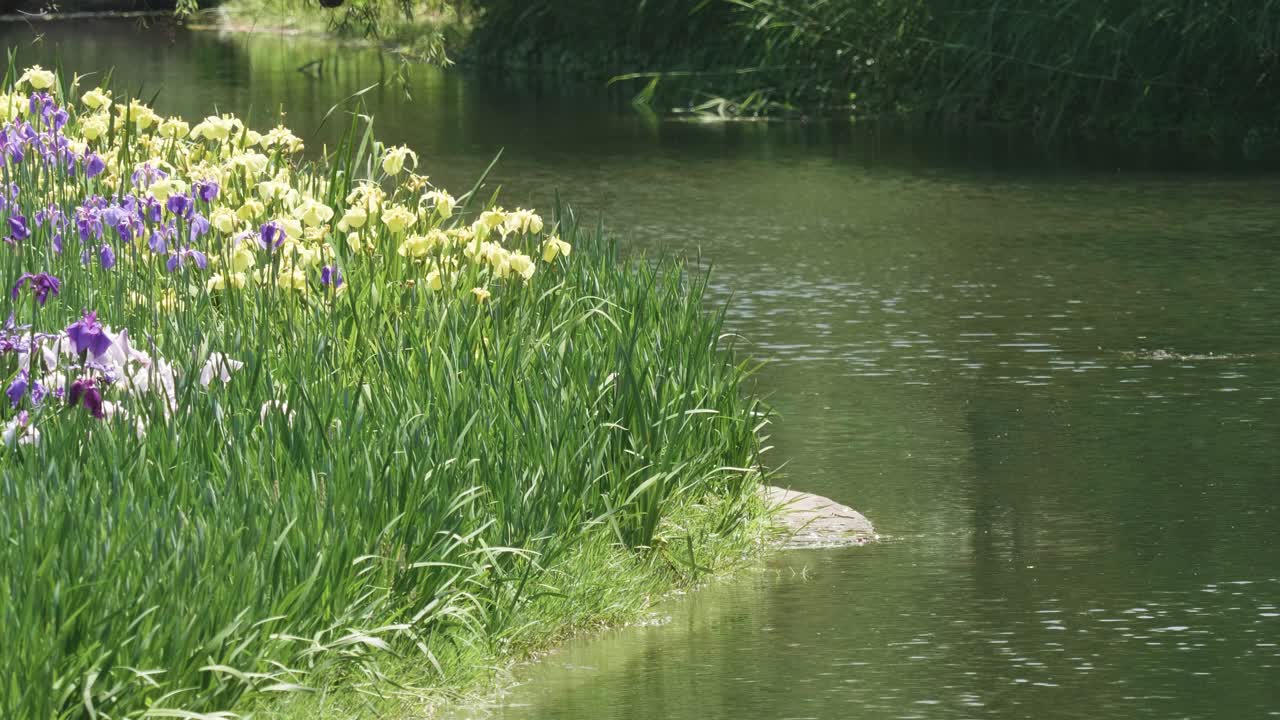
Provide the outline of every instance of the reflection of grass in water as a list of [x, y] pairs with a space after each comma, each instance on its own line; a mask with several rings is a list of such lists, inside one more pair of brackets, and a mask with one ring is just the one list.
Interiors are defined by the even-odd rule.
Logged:
[[[772, 595], [782, 585], [810, 583], [810, 561], [788, 553], [782, 562], [756, 562], [732, 568], [732, 577], [721, 575], [714, 584], [691, 591], [670, 593], [636, 620], [634, 614], [627, 626], [613, 629], [601, 634], [589, 633], [561, 647], [534, 656], [529, 664], [509, 670], [516, 684], [485, 695], [463, 698], [446, 718], [476, 718], [475, 708], [499, 706], [523, 707], [530, 703], [541, 711], [520, 715], [534, 717], [548, 716], [574, 704], [581, 694], [605, 693], [622, 678], [641, 677], [645, 672], [642, 667], [656, 661], [678, 673], [688, 662], [680, 655], [683, 648], [706, 647], [705, 637], [725, 624], [738, 621], [745, 615], [768, 622], [770, 615], [762, 609], [771, 605]], [[770, 621], [757, 630], [772, 632]], [[706, 662], [714, 662], [716, 657], [706, 657]]]
[[356, 0], [331, 9], [320, 7], [305, 0], [232, 0], [215, 11], [216, 27], [221, 29], [335, 36], [342, 39], [380, 44], [400, 54], [428, 62], [449, 63], [447, 49], [458, 45], [465, 35], [469, 24], [465, 16], [451, 3], [444, 0]]

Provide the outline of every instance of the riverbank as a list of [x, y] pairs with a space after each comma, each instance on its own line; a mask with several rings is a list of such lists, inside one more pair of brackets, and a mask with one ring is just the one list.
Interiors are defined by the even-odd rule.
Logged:
[[715, 502], [690, 504], [674, 512], [652, 554], [638, 554], [619, 545], [611, 531], [601, 526], [589, 532], [570, 555], [541, 570], [536, 579], [537, 600], [518, 606], [509, 621], [512, 630], [494, 638], [462, 637], [445, 652], [434, 651], [428, 659], [412, 653], [386, 663], [376, 676], [358, 672], [327, 674], [312, 678], [313, 692], [286, 694], [278, 697], [260, 696], [237, 709], [270, 720], [349, 718], [387, 719], [433, 717], [442, 706], [477, 702], [509, 685], [514, 668], [537, 659], [570, 641], [645, 620], [653, 606], [718, 583], [756, 566], [776, 543], [777, 531], [766, 513], [756, 514], [731, 533], [723, 533], [723, 519], [711, 511]]
[[1068, 11], [1051, 2], [992, 3], [987, 0], [896, 0], [870, 4], [856, 0], [759, 1], [694, 3], [677, 0], [630, 4], [606, 11], [576, 0], [478, 0], [482, 15], [465, 51], [480, 62], [601, 78], [625, 76], [644, 102], [715, 107], [742, 114], [789, 112], [912, 117], [941, 126], [1008, 124], [1032, 129], [1044, 137], [1120, 137], [1178, 133], [1193, 137], [1275, 142], [1280, 96], [1269, 90], [1280, 66], [1274, 47], [1280, 26], [1274, 3], [1237, 0], [1201, 6], [1166, 0], [1119, 4], [1098, 0], [1073, 4]]
[[443, 705], [478, 705], [506, 689], [516, 668], [535, 661], [569, 642], [648, 620], [652, 608], [731, 581], [742, 572], [752, 572], [772, 553], [782, 550], [831, 548], [863, 545], [878, 538], [870, 522], [861, 514], [828, 498], [771, 486], [760, 486], [758, 494], [763, 510], [732, 534], [717, 532], [707, 507], [696, 503], [675, 513], [670, 525], [693, 542], [686, 545], [676, 536], [659, 544], [655, 557], [645, 558], [619, 547], [608, 532], [597, 533], [565, 562], [547, 570], [541, 582], [559, 600], [522, 609], [518, 624], [525, 630], [498, 646], [471, 646], [446, 657], [437, 657], [431, 668], [413, 660], [389, 668], [381, 680], [346, 674], [321, 680], [317, 692], [285, 695], [282, 699], [250, 704], [244, 710], [271, 720], [305, 720], [315, 718], [432, 718]]
[[[0, 694], [0, 715], [21, 720], [74, 714], [208, 716], [289, 697], [400, 691], [390, 680], [407, 667], [419, 681], [452, 688], [495, 660], [553, 641], [567, 632], [624, 617], [650, 594], [693, 583], [754, 547], [762, 448], [758, 434], [770, 418], [717, 314], [707, 313], [706, 276], [678, 260], [624, 256], [602, 232], [580, 229], [571, 210], [503, 209], [482, 176], [457, 196], [428, 180], [414, 148], [378, 143], [367, 114], [348, 114], [347, 129], [324, 157], [309, 159], [303, 139], [281, 124], [255, 129], [229, 113], [197, 121], [162, 115], [121, 87], [76, 86], [77, 78], [33, 66], [9, 71], [6, 172], [14, 185], [3, 206], [14, 252], [0, 253], [10, 323], [0, 330], [0, 383], [6, 387], [0, 472], [0, 629], [7, 640], [0, 673], [22, 692]], [[55, 127], [60, 144], [44, 144], [46, 126]]]
[[352, 23], [352, 9], [303, 13], [295, 0], [237, 0], [228, 5], [236, 15], [286, 27], [323, 22], [349, 36], [382, 33], [392, 47], [411, 47], [426, 37], [431, 56], [504, 72], [523, 72], [622, 87], [640, 104], [665, 112], [675, 109], [725, 117], [783, 117], [888, 118], [948, 129], [1002, 126], [1033, 133], [1044, 141], [1140, 139], [1222, 147], [1223, 154], [1255, 157], [1280, 152], [1280, 97], [1267, 89], [1280, 70], [1280, 60], [1271, 49], [1280, 25], [1268, 3], [1233, 2], [1195, 7], [1168, 0], [1148, 0], [1126, 7], [1100, 1], [1073, 6], [1069, 13], [1033, 2], [1023, 7], [962, 0], [941, 3], [900, 0], [872, 5], [850, 1], [782, 3], [771, 0], [699, 3], [677, 0], [604, 8], [574, 0], [427, 2], [424, 11], [403, 13], [389, 7], [364, 14], [377, 20]]

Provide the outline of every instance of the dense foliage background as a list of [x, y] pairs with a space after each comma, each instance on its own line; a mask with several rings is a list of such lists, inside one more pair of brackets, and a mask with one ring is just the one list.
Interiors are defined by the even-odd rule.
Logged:
[[1186, 2], [1182, 0], [1139, 0], [1135, 2], [1032, 0], [660, 0], [604, 4], [585, 0], [469, 0], [477, 24], [466, 54], [477, 61], [561, 71], [596, 77], [643, 72], [660, 79], [644, 96], [678, 104], [725, 98], [718, 108], [750, 113], [778, 109], [858, 111], [864, 114], [901, 113], [952, 124], [999, 123], [1027, 124], [1042, 133], [1077, 132], [1138, 133], [1169, 130], [1220, 136], [1254, 136], [1272, 127], [1280, 105], [1276, 73], [1280, 71], [1280, 4], [1264, 1]]

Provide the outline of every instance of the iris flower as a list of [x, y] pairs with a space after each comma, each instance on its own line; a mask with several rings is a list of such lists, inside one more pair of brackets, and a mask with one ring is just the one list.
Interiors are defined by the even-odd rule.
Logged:
[[189, 228], [189, 239], [193, 241], [208, 233], [210, 226], [209, 220], [198, 212], [193, 212], [188, 222]]
[[8, 217], [8, 222], [12, 239], [20, 241], [25, 240], [30, 237], [30, 230], [25, 216], [15, 214]]
[[6, 394], [10, 401], [12, 407], [17, 407], [27, 391], [29, 383], [29, 376], [27, 370], [20, 370], [6, 390]]
[[186, 193], [178, 193], [169, 196], [166, 202], [166, 206], [169, 211], [176, 216], [184, 218], [189, 218], [194, 206], [191, 198]]
[[197, 250], [193, 250], [187, 246], [179, 250], [175, 250], [171, 255], [167, 263], [167, 268], [170, 272], [174, 272], [183, 267], [188, 260], [192, 261], [200, 269], [205, 269], [207, 266], [207, 258], [205, 254]]
[[68, 404], [72, 407], [79, 405], [82, 401], [86, 409], [96, 418], [101, 419], [105, 418], [102, 395], [96, 386], [96, 381], [92, 378], [81, 378], [73, 381], [68, 397]]
[[543, 260], [548, 263], [552, 262], [559, 256], [568, 256], [572, 249], [570, 244], [562, 240], [557, 236], [552, 236], [545, 241], [543, 247]]
[[81, 101], [87, 106], [92, 109], [99, 109], [105, 106], [109, 106], [111, 102], [111, 92], [96, 88], [85, 92], [81, 97]]
[[35, 444], [40, 443], [40, 432], [31, 424], [29, 414], [25, 410], [20, 412], [0, 430], [0, 439], [7, 447], [12, 448], [22, 445]]
[[326, 266], [322, 266], [320, 280], [322, 286], [327, 287], [332, 285], [335, 290], [343, 284], [343, 277], [341, 271], [335, 266]]
[[176, 237], [176, 228], [170, 220], [170, 224], [158, 226], [153, 230], [148, 243], [151, 250], [157, 254], [165, 254], [168, 250], [168, 242]]
[[389, 175], [393, 176], [399, 174], [403, 169], [406, 163], [406, 159], [411, 159], [412, 163], [411, 167], [416, 167], [418, 160], [416, 153], [403, 146], [388, 149], [382, 161], [382, 169]]
[[261, 225], [259, 232], [259, 237], [258, 244], [264, 249], [275, 247], [279, 247], [283, 242], [286, 236], [284, 229], [278, 221], [270, 221]]
[[60, 281], [57, 277], [45, 272], [35, 274], [24, 273], [11, 290], [11, 299], [16, 301], [22, 288], [29, 285], [31, 292], [40, 306], [44, 306], [50, 293], [55, 296], [59, 295], [60, 287]]
[[15, 84], [20, 85], [24, 83], [29, 83], [31, 87], [37, 90], [42, 90], [50, 87], [55, 83], [56, 78], [53, 72], [45, 69], [38, 65], [32, 65], [19, 77]]
[[86, 312], [81, 319], [66, 328], [66, 334], [72, 345], [73, 350], [77, 353], [88, 353], [95, 358], [99, 357], [110, 349], [112, 342], [96, 319], [96, 312]]
[[204, 202], [209, 203], [216, 199], [219, 193], [219, 187], [217, 183], [212, 181], [196, 181], [192, 187], [193, 192]]

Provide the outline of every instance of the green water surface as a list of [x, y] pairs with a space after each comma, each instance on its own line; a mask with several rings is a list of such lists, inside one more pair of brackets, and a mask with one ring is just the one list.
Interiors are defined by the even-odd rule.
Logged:
[[[759, 380], [778, 410], [770, 454], [790, 485], [857, 507], [876, 523], [885, 541], [865, 548], [787, 553], [770, 559], [768, 570], [660, 607], [659, 622], [573, 643], [518, 672], [519, 685], [490, 706], [459, 710], [457, 717], [621, 719], [944, 718], [1257, 718], [1280, 715], [1280, 184], [1277, 175], [1164, 169], [1186, 163], [1130, 148], [1042, 154], [992, 139], [926, 140], [830, 124], [679, 123], [645, 115], [598, 91], [413, 68], [403, 89], [390, 82], [363, 95], [382, 139], [415, 147], [434, 180], [462, 192], [501, 148], [506, 148], [492, 181], [504, 186], [505, 205], [550, 205], [557, 189], [586, 217], [602, 217], [630, 248], [697, 254], [713, 267], [718, 298], [731, 300], [730, 327], [767, 366]], [[338, 120], [320, 121], [335, 101], [392, 76], [396, 63], [369, 52], [274, 36], [228, 36], [119, 22], [11, 24], [0, 31], [25, 59], [87, 72], [114, 67], [116, 86], [143, 90], [161, 111], [202, 117], [216, 107], [269, 121], [284, 107], [289, 125], [316, 147], [336, 137]], [[317, 57], [326, 60], [317, 76], [295, 70]]]

